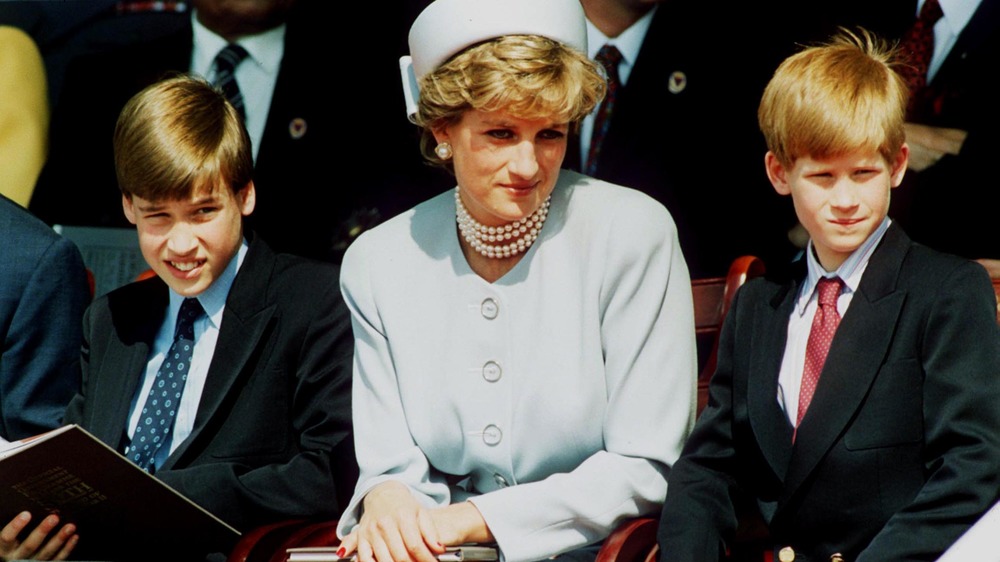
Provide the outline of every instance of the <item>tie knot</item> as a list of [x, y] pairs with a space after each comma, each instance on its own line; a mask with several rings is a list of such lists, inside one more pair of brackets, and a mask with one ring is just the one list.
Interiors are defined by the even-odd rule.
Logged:
[[248, 55], [247, 50], [238, 44], [230, 43], [217, 54], [214, 60], [217, 73], [232, 73], [235, 69]]
[[177, 325], [175, 331], [175, 339], [182, 337], [193, 340], [193, 328], [194, 322], [204, 314], [204, 310], [197, 298], [186, 298], [182, 303], [178, 314]]
[[926, 0], [920, 11], [918, 19], [928, 25], [934, 25], [943, 15], [943, 11], [938, 0]]
[[603, 45], [595, 56], [595, 60], [601, 64], [605, 69], [609, 77], [615, 77], [617, 80], [618, 72], [618, 67], [624, 57], [614, 45]]
[[842, 290], [843, 282], [839, 277], [827, 278], [824, 277], [818, 281], [817, 287], [818, 293], [818, 301], [821, 307], [831, 305], [836, 306], [838, 298]]

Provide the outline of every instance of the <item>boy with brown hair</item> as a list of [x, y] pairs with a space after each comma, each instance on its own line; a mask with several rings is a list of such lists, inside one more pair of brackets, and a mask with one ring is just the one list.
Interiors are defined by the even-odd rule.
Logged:
[[[82, 362], [83, 387], [68, 407], [65, 422], [79, 424], [144, 469], [239, 530], [290, 518], [331, 518], [339, 514], [338, 498], [349, 497], [356, 477], [351, 436], [350, 378], [353, 347], [349, 317], [339, 292], [338, 267], [272, 252], [262, 240], [243, 230], [243, 219], [255, 209], [250, 142], [239, 115], [222, 93], [197, 78], [177, 77], [155, 84], [136, 95], [123, 110], [113, 139], [124, 213], [137, 228], [141, 252], [157, 276], [116, 290], [92, 304], [85, 317]], [[47, 520], [24, 540], [40, 552], [65, 554], [53, 545], [70, 539], [64, 527], [43, 545], [38, 534], [56, 526]]]
[[811, 236], [802, 270], [791, 281], [752, 280], [738, 293], [725, 324], [708, 404], [671, 475], [659, 533], [662, 562], [719, 560], [730, 544], [738, 521], [733, 496], [748, 495], [768, 527], [776, 561], [853, 561], [934, 560], [997, 498], [1000, 470], [1000, 336], [995, 319], [996, 301], [985, 271], [976, 264], [916, 245], [887, 217], [890, 190], [901, 182], [909, 155], [903, 131], [907, 89], [891, 67], [891, 51], [871, 35], [843, 33], [827, 45], [806, 49], [783, 62], [768, 86], [759, 109], [759, 123], [769, 145], [764, 167], [777, 193], [790, 195], [799, 219]]

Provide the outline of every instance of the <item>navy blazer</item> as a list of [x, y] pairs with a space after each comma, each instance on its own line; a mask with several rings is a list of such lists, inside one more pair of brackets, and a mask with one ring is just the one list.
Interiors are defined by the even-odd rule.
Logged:
[[[241, 531], [281, 519], [338, 516], [342, 498], [349, 498], [356, 476], [351, 429], [350, 385], [353, 348], [349, 315], [338, 290], [338, 267], [272, 252], [259, 238], [253, 241], [229, 293], [217, 342], [191, 435], [170, 455], [155, 476]], [[168, 288], [158, 277], [124, 286], [97, 300], [86, 312], [82, 359], [83, 389], [71, 402], [66, 415], [66, 423], [77, 423], [113, 448], [123, 450], [131, 402], [145, 371], [149, 351], [168, 306]]]
[[80, 387], [80, 377], [78, 364], [81, 335], [80, 321], [90, 298], [86, 274], [79, 250], [71, 241], [64, 239], [12, 201], [0, 195], [0, 263], [3, 269], [0, 284], [0, 333], [3, 337], [0, 352], [0, 435], [9, 440], [21, 439], [58, 427], [68, 402]]
[[767, 524], [775, 547], [792, 546], [799, 561], [827, 561], [834, 552], [851, 561], [929, 560], [938, 557], [998, 497], [1000, 479], [1000, 333], [995, 320], [996, 302], [988, 277], [981, 266], [913, 244], [899, 227], [892, 225], [877, 248], [835, 336], [815, 396], [792, 445], [792, 428], [777, 401], [777, 381], [787, 334], [787, 325], [801, 282], [777, 283], [763, 279], [752, 281], [739, 292], [723, 329], [717, 370], [711, 382], [709, 406], [698, 421], [680, 461], [671, 470], [659, 536], [663, 561], [715, 561], [735, 530], [736, 515], [731, 494], [749, 494]]

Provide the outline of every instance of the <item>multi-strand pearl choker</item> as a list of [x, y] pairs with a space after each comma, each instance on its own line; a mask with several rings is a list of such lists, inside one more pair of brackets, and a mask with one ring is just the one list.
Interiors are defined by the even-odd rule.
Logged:
[[461, 200], [457, 187], [455, 193], [457, 223], [461, 235], [472, 247], [477, 252], [489, 258], [509, 258], [529, 249], [538, 236], [547, 217], [551, 196], [549, 196], [537, 210], [527, 217], [502, 226], [485, 226], [471, 217]]

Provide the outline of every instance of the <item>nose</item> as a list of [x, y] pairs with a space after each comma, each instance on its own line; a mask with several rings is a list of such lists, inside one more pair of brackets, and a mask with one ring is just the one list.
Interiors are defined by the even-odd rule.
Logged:
[[512, 147], [513, 153], [508, 168], [512, 175], [524, 179], [529, 179], [534, 177], [537, 173], [539, 169], [537, 150], [536, 144], [530, 140], [525, 140]]
[[859, 200], [856, 186], [849, 179], [845, 178], [836, 182], [832, 189], [830, 196], [830, 205], [839, 209], [852, 209], [859, 204]]
[[170, 231], [167, 242], [167, 247], [170, 252], [179, 256], [183, 256], [191, 253], [195, 251], [197, 247], [197, 237], [194, 232], [193, 226], [185, 223], [177, 223]]

